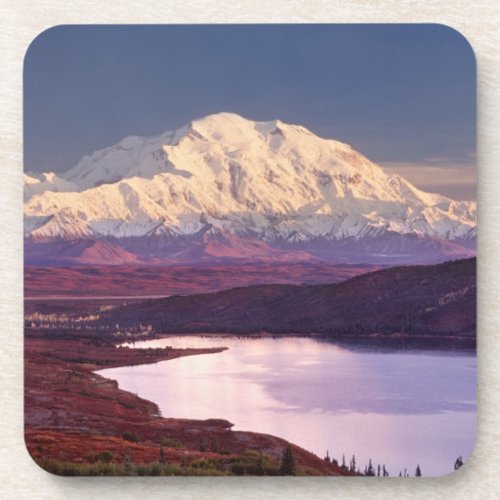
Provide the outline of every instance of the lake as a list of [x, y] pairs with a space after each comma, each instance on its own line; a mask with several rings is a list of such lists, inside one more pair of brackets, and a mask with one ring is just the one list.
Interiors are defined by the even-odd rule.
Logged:
[[343, 453], [347, 464], [354, 453], [362, 471], [370, 457], [375, 464], [385, 464], [392, 477], [406, 468], [411, 476], [419, 463], [424, 477], [450, 474], [457, 456], [461, 455], [465, 460], [473, 451], [476, 428], [476, 351], [467, 348], [425, 344], [425, 348], [419, 347], [419, 343], [387, 340], [334, 340], [322, 338], [286, 337], [262, 338], [222, 336], [172, 336], [166, 338], [135, 343], [133, 347], [207, 347], [224, 346], [230, 349], [220, 353], [184, 357], [154, 364], [99, 370], [99, 374], [118, 381], [120, 387], [157, 403], [164, 417], [201, 419], [222, 418], [234, 423], [234, 429], [272, 434], [286, 439], [322, 457], [327, 452], [341, 463]]

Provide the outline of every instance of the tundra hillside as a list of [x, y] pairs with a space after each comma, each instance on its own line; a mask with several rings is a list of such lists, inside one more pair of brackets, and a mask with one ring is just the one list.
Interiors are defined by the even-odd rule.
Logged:
[[230, 289], [215, 293], [168, 297], [115, 308], [103, 313], [98, 323], [125, 327], [140, 323], [149, 323], [160, 333], [208, 333], [212, 332], [243, 333], [267, 332], [272, 333], [383, 334], [408, 334], [442, 336], [475, 336], [476, 322], [476, 258], [428, 266], [408, 266], [386, 269], [360, 275], [337, 284], [323, 285], [262, 285]]

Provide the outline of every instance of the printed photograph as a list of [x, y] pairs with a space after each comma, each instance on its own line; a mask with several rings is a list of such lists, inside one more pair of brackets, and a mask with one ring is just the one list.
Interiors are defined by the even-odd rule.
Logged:
[[24, 67], [24, 419], [26, 448], [37, 465], [53, 474], [67, 476], [340, 476], [409, 477], [449, 475], [464, 465], [473, 451], [476, 434], [476, 72], [474, 52], [465, 38], [454, 29], [438, 24], [266, 25], [61, 25], [40, 33], [27, 50]]

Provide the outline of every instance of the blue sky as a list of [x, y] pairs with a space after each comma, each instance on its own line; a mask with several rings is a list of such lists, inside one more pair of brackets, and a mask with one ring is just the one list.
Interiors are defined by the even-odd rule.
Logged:
[[42, 33], [29, 47], [25, 60], [24, 85], [25, 170], [62, 172], [75, 165], [83, 155], [110, 145], [129, 135], [153, 135], [182, 126], [194, 118], [221, 111], [234, 112], [255, 120], [279, 119], [305, 126], [320, 136], [336, 138], [348, 143], [377, 163], [405, 175], [419, 186], [459, 198], [475, 199], [475, 62], [472, 50], [465, 39], [452, 29], [439, 25], [201, 25], [122, 26], [60, 26]]

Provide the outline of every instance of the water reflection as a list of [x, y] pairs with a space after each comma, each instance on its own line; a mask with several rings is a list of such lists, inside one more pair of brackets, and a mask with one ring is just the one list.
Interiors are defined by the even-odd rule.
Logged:
[[102, 370], [101, 374], [118, 380], [120, 386], [158, 404], [164, 416], [184, 418], [225, 418], [235, 423], [235, 428], [270, 433], [287, 438], [321, 455], [328, 449], [336, 456], [355, 453], [363, 461], [370, 457], [393, 467], [414, 468], [414, 461], [426, 466], [425, 475], [449, 473], [458, 454], [466, 456], [473, 446], [475, 427], [475, 351], [463, 345], [452, 352], [429, 346], [424, 350], [398, 342], [384, 344], [379, 340], [351, 342], [344, 340], [340, 342], [322, 338], [283, 337], [254, 339], [229, 337], [187, 337], [183, 336], [136, 343], [135, 347], [148, 346], [199, 347], [228, 346], [229, 350], [216, 354], [187, 357], [150, 365]]

